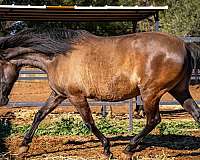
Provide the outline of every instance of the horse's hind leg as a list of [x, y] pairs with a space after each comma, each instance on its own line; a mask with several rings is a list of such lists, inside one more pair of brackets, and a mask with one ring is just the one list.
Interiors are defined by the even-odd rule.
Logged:
[[66, 98], [64, 97], [62, 97], [58, 95], [53, 91], [47, 101], [45, 106], [44, 106], [37, 112], [35, 116], [31, 127], [27, 132], [25, 135], [23, 140], [20, 146], [19, 150], [19, 154], [21, 154], [27, 152], [29, 148], [29, 146], [28, 144], [32, 142], [32, 139], [37, 128], [41, 121], [51, 112]]
[[184, 109], [190, 113], [195, 120], [196, 121], [199, 123], [200, 123], [200, 109], [190, 94], [189, 89], [189, 84], [188, 86], [186, 82], [186, 84], [182, 82], [181, 83], [176, 86], [176, 87], [169, 91], [170, 94], [182, 105]]
[[88, 103], [85, 97], [79, 96], [70, 96], [69, 98], [70, 102], [74, 105], [80, 114], [82, 118], [86, 125], [92, 132], [101, 142], [104, 148], [104, 153], [107, 157], [111, 157], [112, 155], [112, 153], [110, 151], [110, 143], [108, 139], [100, 132], [96, 126], [92, 116], [91, 111], [89, 107]]
[[[132, 155], [135, 150], [137, 150], [138, 144], [142, 141], [144, 137], [152, 131], [156, 126], [156, 125], [160, 123], [161, 119], [159, 111], [159, 103], [161, 95], [160, 93], [156, 94], [153, 92], [149, 92], [148, 90], [148, 94], [143, 94], [144, 110], [145, 111], [147, 120], [145, 128], [137, 135], [133, 138], [131, 140], [129, 144], [125, 149], [124, 151], [125, 155], [124, 159], [131, 159]], [[148, 95], [152, 93], [154, 95]]]

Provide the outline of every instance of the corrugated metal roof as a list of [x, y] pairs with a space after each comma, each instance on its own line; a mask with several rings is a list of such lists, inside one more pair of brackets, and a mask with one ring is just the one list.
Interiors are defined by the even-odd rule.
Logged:
[[27, 5], [29, 6], [17, 5], [0, 5], [0, 19], [3, 20], [30, 20], [53, 21], [71, 21], [69, 22], [76, 21], [125, 21], [129, 20], [134, 21], [138, 21], [144, 19], [148, 17], [156, 14], [160, 11], [162, 11], [168, 9], [168, 7], [166, 6], [160, 6], [156, 7], [152, 6], [106, 6], [102, 7], [84, 6], [33, 6]]

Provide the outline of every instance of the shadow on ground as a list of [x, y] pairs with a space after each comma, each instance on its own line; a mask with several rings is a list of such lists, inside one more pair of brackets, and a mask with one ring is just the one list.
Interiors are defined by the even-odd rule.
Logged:
[[[163, 136], [155, 135], [148, 135], [140, 145], [141, 147], [135, 152], [138, 152], [146, 148], [151, 147], [164, 147], [169, 149], [178, 150], [187, 150], [192, 151], [191, 153], [185, 152], [187, 153], [178, 154], [172, 157], [186, 157], [190, 156], [191, 157], [196, 156], [200, 156], [200, 152], [194, 151], [200, 148], [200, 137], [190, 136], [185, 136], [179, 135], [181, 136], [173, 135], [167, 135]], [[83, 151], [85, 149], [92, 149], [96, 148], [101, 147], [101, 143], [97, 140], [85, 140], [87, 141], [71, 140], [73, 141], [69, 141], [63, 145], [72, 145], [72, 147], [65, 148], [57, 150], [47, 151], [43, 153], [30, 154], [26, 156], [27, 158], [32, 157], [40, 156], [44, 154], [54, 153], [61, 152], [67, 152], [65, 153], [75, 150], [79, 150]], [[112, 146], [110, 147], [121, 146], [125, 147], [133, 136], [116, 136], [109, 138], [110, 142], [111, 140]], [[87, 144], [88, 145], [83, 145], [87, 143], [91, 143], [91, 145]], [[73, 146], [75, 145], [76, 147]]]

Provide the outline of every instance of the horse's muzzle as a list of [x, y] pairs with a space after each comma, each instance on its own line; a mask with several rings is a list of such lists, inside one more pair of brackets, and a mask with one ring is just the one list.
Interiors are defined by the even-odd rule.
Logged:
[[7, 97], [4, 97], [0, 99], [0, 106], [3, 106], [8, 104], [9, 100]]

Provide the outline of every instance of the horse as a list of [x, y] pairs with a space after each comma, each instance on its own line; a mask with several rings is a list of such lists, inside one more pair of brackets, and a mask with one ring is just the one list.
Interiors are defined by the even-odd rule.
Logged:
[[0, 82], [1, 93], [0, 100], [0, 105], [5, 105], [8, 101], [8, 96], [12, 87], [15, 82], [21, 67], [29, 65], [41, 69], [47, 73], [49, 85], [52, 90], [45, 106], [40, 109], [35, 116], [31, 127], [25, 135], [19, 149], [19, 154], [26, 153], [36, 130], [41, 121], [63, 101], [67, 98], [76, 108], [86, 125], [91, 131], [101, 142], [104, 149], [104, 154], [108, 157], [112, 156], [110, 149], [110, 142], [97, 128], [93, 119], [87, 100], [87, 98], [105, 101], [119, 101], [129, 99], [141, 94], [144, 105], [144, 109], [146, 116], [146, 124], [143, 130], [139, 134], [132, 138], [126, 147], [123, 152], [125, 159], [131, 159], [132, 155], [138, 148], [139, 143], [143, 140], [145, 136], [151, 132], [161, 120], [159, 109], [159, 102], [162, 96], [167, 92], [171, 94], [183, 107], [187, 111], [189, 112], [196, 122], [200, 123], [200, 109], [190, 94], [189, 87], [190, 79], [194, 62], [189, 46], [180, 39], [172, 35], [159, 32], [149, 32], [137, 33], [119, 36], [103, 37], [97, 36], [82, 30], [80, 31], [66, 30], [60, 33], [50, 33], [48, 34], [38, 33], [31, 29], [27, 29], [20, 32], [15, 35], [9, 36], [0, 41], [0, 69], [1, 67]]

